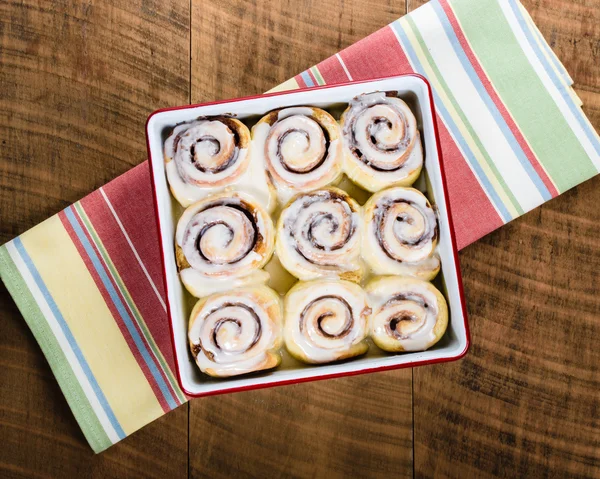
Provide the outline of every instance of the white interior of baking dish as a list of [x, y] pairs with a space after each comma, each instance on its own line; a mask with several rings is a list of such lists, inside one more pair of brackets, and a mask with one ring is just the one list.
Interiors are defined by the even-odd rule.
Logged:
[[[263, 97], [259, 97], [153, 113], [147, 122], [147, 133], [151, 167], [155, 188], [154, 194], [157, 207], [169, 307], [169, 316], [172, 324], [174, 351], [179, 369], [178, 374], [182, 388], [190, 395], [201, 395], [282, 383], [286, 383], [395, 367], [408, 367], [419, 363], [455, 359], [463, 355], [468, 346], [468, 336], [457, 266], [453, 249], [437, 146], [428, 86], [422, 78], [415, 76], [398, 76], [385, 79]], [[343, 362], [317, 366], [304, 365], [285, 353], [282, 365], [276, 370], [228, 379], [213, 379], [201, 373], [195, 363], [188, 348], [187, 331], [188, 318], [195, 300], [185, 290], [178, 277], [174, 249], [174, 232], [181, 208], [170, 194], [164, 170], [163, 143], [173, 126], [200, 116], [233, 114], [251, 124], [270, 110], [288, 106], [307, 105], [339, 110], [340, 104], [348, 102], [357, 95], [374, 91], [394, 91], [409, 104], [415, 114], [422, 137], [425, 157], [425, 171], [415, 186], [426, 194], [438, 209], [440, 230], [438, 250], [441, 258], [441, 272], [434, 282], [448, 300], [450, 319], [448, 329], [441, 341], [428, 351], [392, 355], [381, 351], [371, 343], [369, 352], [364, 356]]]

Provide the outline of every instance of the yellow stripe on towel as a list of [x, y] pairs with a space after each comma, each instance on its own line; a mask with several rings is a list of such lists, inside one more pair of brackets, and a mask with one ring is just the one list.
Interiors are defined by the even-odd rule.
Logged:
[[299, 86], [295, 78], [292, 78], [266, 92], [269, 93], [293, 90], [299, 89]]
[[132, 353], [84, 262], [57, 214], [37, 227], [32, 234], [26, 233], [21, 236], [22, 242], [70, 329], [90, 368], [124, 432], [128, 435], [164, 413], [162, 408]]

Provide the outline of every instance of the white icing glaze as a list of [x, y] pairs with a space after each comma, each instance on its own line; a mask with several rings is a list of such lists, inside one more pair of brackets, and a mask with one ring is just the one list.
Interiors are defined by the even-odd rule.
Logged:
[[[437, 295], [432, 291], [433, 286], [423, 281], [413, 280], [406, 282], [401, 279], [391, 277], [374, 281], [368, 288], [370, 303], [373, 308], [373, 313], [370, 319], [370, 333], [375, 339], [380, 337], [382, 341], [399, 344], [405, 351], [424, 351], [437, 341], [434, 330], [440, 311]], [[389, 328], [392, 320], [394, 323], [393, 328]], [[394, 299], [400, 295], [402, 299]]]
[[230, 290], [236, 288], [253, 285], [262, 284], [266, 284], [270, 279], [269, 273], [261, 269], [252, 272], [244, 276], [220, 278], [208, 277], [191, 268], [187, 268], [180, 271], [180, 278], [190, 293], [196, 297], [204, 297], [211, 294]]
[[[259, 270], [269, 259], [273, 251], [274, 234], [272, 221], [266, 212], [255, 203], [250, 196], [237, 192], [229, 195], [221, 194], [207, 198], [196, 203], [185, 210], [179, 221], [176, 232], [176, 243], [181, 249], [190, 267], [184, 268], [180, 271], [181, 279], [192, 294], [205, 296], [207, 291], [226, 289], [226, 285], [217, 280], [236, 278], [239, 284], [255, 283], [257, 277], [261, 280], [269, 274]], [[246, 205], [254, 205], [253, 210], [246, 210]], [[241, 211], [247, 211], [253, 221]], [[246, 280], [241, 278], [249, 276]], [[256, 240], [257, 234], [260, 239]]]
[[[296, 193], [326, 186], [338, 179], [341, 172], [341, 142], [337, 139], [332, 140], [325, 153], [326, 142], [323, 131], [315, 119], [311, 117], [313, 110], [307, 107], [296, 107], [282, 110], [278, 114], [278, 119], [272, 126], [265, 122], [260, 122], [254, 126], [252, 133], [252, 162], [257, 162], [265, 166], [270, 172], [277, 186], [277, 193], [280, 203], [285, 204]], [[278, 152], [287, 165], [287, 169], [280, 161]], [[331, 127], [338, 128], [333, 121]]]
[[362, 107], [366, 108], [370, 107], [379, 103], [385, 103], [387, 97], [385, 92], [379, 91], [374, 92], [362, 94], [354, 98], [349, 104], [350, 107]]
[[[343, 135], [346, 157], [352, 159], [347, 166], [349, 176], [354, 179], [360, 178], [360, 175], [368, 175], [374, 191], [402, 181], [422, 168], [423, 160], [422, 147], [415, 117], [406, 103], [399, 98], [386, 96], [384, 92], [375, 92], [358, 96], [350, 102], [349, 107], [343, 116]], [[363, 160], [358, 159], [353, 152], [357, 149], [361, 152]]]
[[[305, 180], [302, 176], [309, 172], [313, 172], [325, 154], [325, 138], [319, 124], [308, 116], [294, 115], [279, 121], [272, 125], [266, 139], [266, 153], [272, 159], [271, 166], [282, 177], [301, 177], [295, 179], [301, 182]], [[282, 161], [275, 161], [279, 153]]]
[[[246, 261], [253, 246], [252, 242], [255, 234], [254, 227], [247, 217], [240, 211], [229, 206], [216, 206], [195, 214], [186, 228], [181, 245], [186, 258], [192, 268], [207, 272], [218, 269], [226, 264]], [[204, 234], [200, 233], [205, 230]]]
[[260, 204], [269, 212], [272, 212], [276, 206], [277, 196], [274, 187], [268, 179], [265, 167], [264, 162], [256, 161], [255, 157], [251, 155], [248, 168], [244, 173], [231, 184], [231, 189], [236, 191], [249, 193]]
[[[211, 371], [211, 375], [230, 376], [242, 374], [274, 366], [270, 357], [281, 342], [281, 310], [276, 293], [265, 287], [240, 290], [209, 297], [191, 319], [188, 337], [193, 350], [197, 350], [196, 362], [202, 371]], [[276, 311], [276, 317], [270, 317], [269, 312]]]
[[[436, 245], [432, 238], [436, 237], [437, 222], [435, 213], [424, 196], [417, 189], [396, 187], [374, 194], [365, 206], [365, 231], [363, 249], [365, 257], [375, 274], [397, 274], [415, 276], [427, 275], [439, 269], [440, 261], [435, 249]], [[378, 235], [385, 246], [385, 250], [380, 241]], [[396, 204], [395, 200], [404, 200]], [[380, 224], [384, 228], [379, 231]]]
[[277, 251], [282, 264], [293, 274], [303, 280], [314, 279], [323, 276], [337, 277], [341, 273], [360, 269], [359, 258], [360, 238], [362, 227], [362, 220], [358, 212], [358, 205], [349, 203], [344, 192], [336, 189], [325, 189], [298, 196], [291, 204], [282, 211], [277, 236]]
[[304, 107], [300, 106], [301, 107], [292, 107], [283, 109], [279, 111], [278, 116], [278, 121], [293, 115], [297, 115], [310, 116], [313, 112], [312, 108], [308, 107]]
[[[300, 288], [294, 287], [286, 298], [284, 336], [289, 349], [291, 343], [301, 350], [304, 357], [315, 363], [324, 363], [347, 357], [349, 351], [365, 339], [367, 332], [367, 319], [370, 312], [366, 296], [358, 285], [344, 281], [316, 281], [302, 284]], [[349, 314], [352, 319], [348, 324]]]
[[297, 190], [283, 186], [277, 186], [277, 198], [278, 202], [282, 205], [286, 205], [298, 192]]
[[[165, 169], [172, 193], [183, 206], [188, 206], [202, 198], [224, 190], [236, 190], [249, 193], [270, 212], [275, 208], [275, 197], [273, 189], [269, 184], [264, 166], [258, 165], [250, 161], [248, 148], [236, 149], [233, 135], [227, 126], [219, 121], [204, 119], [178, 125], [166, 141], [164, 146], [166, 164]], [[192, 162], [191, 148], [193, 144], [194, 154], [193, 159], [204, 168], [216, 169], [227, 154], [233, 154], [236, 158], [229, 167], [217, 172], [201, 171]], [[179, 134], [180, 139], [176, 149], [174, 146], [174, 141]], [[208, 140], [197, 141], [202, 138], [211, 138]]]

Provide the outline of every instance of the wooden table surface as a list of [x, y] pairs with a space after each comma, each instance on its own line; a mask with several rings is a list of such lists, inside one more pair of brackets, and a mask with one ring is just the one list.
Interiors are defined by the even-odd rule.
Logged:
[[[19, 477], [183, 477], [271, 476], [326, 477], [414, 476], [419, 477], [600, 477], [600, 177], [594, 178], [466, 248], [460, 255], [472, 331], [472, 347], [465, 359], [454, 363], [195, 400], [162, 418], [103, 453], [94, 457], [33, 337], [3, 285], [0, 291], [0, 476]], [[144, 122], [149, 112], [160, 107], [261, 93], [416, 8], [421, 0], [251, 0], [2, 0], [0, 10], [0, 243], [5, 242], [146, 159]], [[595, 127], [600, 130], [600, 0], [525, 0], [526, 7], [575, 80], [576, 88]]]

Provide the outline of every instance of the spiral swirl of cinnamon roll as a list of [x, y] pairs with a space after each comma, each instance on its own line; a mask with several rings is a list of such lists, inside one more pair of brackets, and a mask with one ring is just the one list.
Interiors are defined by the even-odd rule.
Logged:
[[422, 146], [415, 116], [405, 102], [395, 96], [389, 96], [382, 92], [376, 92], [361, 95], [352, 100], [341, 118], [344, 158], [344, 170], [350, 179], [371, 193], [390, 186], [410, 186], [419, 176], [423, 163]]
[[393, 187], [373, 195], [364, 206], [365, 234], [363, 238], [363, 257], [371, 267], [375, 274], [388, 274], [407, 275], [426, 280], [432, 280], [439, 272], [440, 264], [439, 257], [435, 251], [438, 235], [438, 227], [435, 213], [426, 197], [416, 189], [411, 188]]
[[189, 325], [188, 336], [191, 352], [202, 372], [215, 377], [228, 377], [276, 367], [281, 361], [279, 350], [282, 344], [282, 334], [281, 330], [282, 318], [281, 300], [275, 292], [266, 286], [257, 286], [235, 290], [225, 293], [211, 295], [198, 301], [191, 314]]
[[253, 127], [253, 150], [265, 166], [277, 187], [283, 204], [295, 193], [308, 191], [328, 185], [339, 179], [341, 175], [342, 158], [339, 127], [334, 118], [324, 110], [312, 107], [295, 107], [270, 112]]
[[277, 228], [276, 251], [283, 266], [292, 274], [302, 280], [308, 280], [326, 276], [338, 277], [343, 279], [360, 280], [361, 272], [359, 261], [360, 238], [362, 227], [362, 220], [359, 213], [359, 206], [345, 191], [331, 187], [296, 196], [281, 213]]
[[176, 257], [181, 279], [190, 293], [198, 297], [217, 291], [247, 284], [266, 281], [269, 274], [260, 269], [268, 262], [274, 250], [274, 229], [272, 221], [267, 212], [248, 195], [237, 192], [216, 194], [195, 203], [184, 212], [177, 225], [176, 238]]
[[199, 118], [195, 121], [178, 125], [167, 139], [164, 146], [165, 168], [172, 194], [181, 205], [187, 206], [200, 199], [228, 187], [232, 187], [241, 182], [242, 189], [252, 192], [266, 208], [270, 207], [273, 186], [269, 184], [266, 174], [260, 167], [254, 169], [250, 162], [250, 133], [247, 127], [237, 119], [223, 116]]
[[367, 330], [367, 321], [371, 312], [364, 291], [357, 284], [347, 281], [317, 280], [308, 282], [299, 282], [288, 292], [284, 300], [285, 321], [284, 328], [284, 338], [287, 350], [296, 358], [307, 363], [324, 363], [348, 358], [365, 353], [369, 347], [365, 341]]
[[446, 330], [448, 322], [448, 309], [446, 301], [442, 294], [430, 283], [417, 279], [405, 277], [384, 277], [373, 280], [367, 285], [366, 290], [373, 308], [373, 313], [370, 319], [369, 330], [372, 339], [379, 348], [390, 352], [413, 351], [424, 351], [439, 341]]

